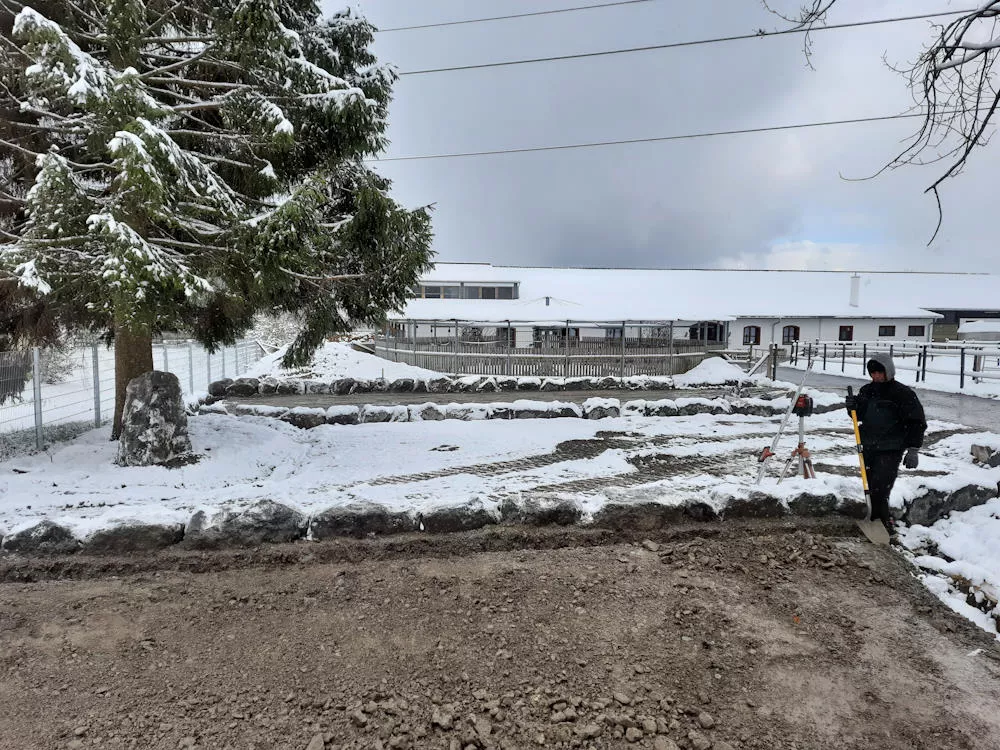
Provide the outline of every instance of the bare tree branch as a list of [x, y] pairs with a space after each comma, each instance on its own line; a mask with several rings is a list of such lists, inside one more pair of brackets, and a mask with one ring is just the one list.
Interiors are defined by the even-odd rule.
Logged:
[[[892, 68], [906, 77], [918, 108], [923, 112], [922, 123], [901, 151], [871, 177], [902, 166], [925, 165], [943, 161], [949, 164], [924, 192], [933, 194], [939, 212], [937, 224], [931, 242], [937, 237], [943, 221], [940, 188], [945, 181], [960, 174], [973, 151], [988, 144], [988, 130], [1000, 105], [1000, 90], [995, 79], [996, 68], [1000, 53], [1000, 0], [984, 0], [978, 7], [943, 25], [935, 25], [935, 37], [908, 68]], [[838, 0], [810, 0], [797, 17], [786, 16], [773, 10], [766, 0], [761, 0], [767, 9], [800, 29], [810, 30], [825, 23], [826, 15]], [[811, 54], [811, 45], [807, 41], [805, 53], [808, 61]]]

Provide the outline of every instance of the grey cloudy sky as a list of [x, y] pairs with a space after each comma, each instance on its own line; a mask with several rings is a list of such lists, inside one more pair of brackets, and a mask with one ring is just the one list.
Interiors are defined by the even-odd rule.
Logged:
[[[433, 203], [438, 260], [537, 265], [704, 268], [716, 267], [1000, 271], [992, 230], [999, 146], [978, 151], [963, 176], [945, 184], [945, 225], [934, 245], [926, 247], [937, 219], [933, 201], [922, 191], [937, 175], [937, 167], [900, 169], [869, 182], [847, 182], [839, 176], [865, 176], [893, 157], [917, 120], [530, 154], [386, 163], [377, 168], [393, 180], [396, 199], [409, 206]], [[913, 102], [905, 80], [883, 64], [911, 62], [932, 34], [928, 21], [817, 33], [814, 40], [814, 71], [805, 67], [801, 37], [793, 36], [532, 65], [402, 77], [390, 115], [391, 157], [662, 136], [899, 113]], [[501, 22], [378, 34], [375, 53], [402, 71], [648, 45], [773, 29], [782, 25], [755, 0], [654, 0], [646, 3]], [[357, 6], [380, 28], [571, 7], [601, 0], [361, 0]], [[840, 0], [829, 20], [836, 23], [964, 8], [947, 0]], [[793, 12], [800, 0], [775, 0], [775, 6]]]

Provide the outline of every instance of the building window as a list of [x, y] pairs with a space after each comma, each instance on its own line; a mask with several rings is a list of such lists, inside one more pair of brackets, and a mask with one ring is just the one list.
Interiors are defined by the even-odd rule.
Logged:
[[925, 332], [926, 328], [922, 325], [910, 325], [908, 328], [908, 336], [917, 336], [921, 337], [925, 336]]
[[509, 300], [513, 299], [513, 287], [498, 287], [496, 291], [497, 291], [497, 299], [504, 300]]
[[620, 341], [622, 337], [622, 333], [623, 329], [619, 327], [620, 328], [611, 328], [605, 329], [605, 333], [606, 339]]
[[800, 337], [800, 330], [799, 326], [794, 326], [790, 325], [784, 327], [782, 331], [782, 343], [787, 345], [798, 341]]
[[854, 326], [839, 326], [839, 336], [838, 341], [844, 342], [853, 341], [854, 337]]
[[456, 286], [442, 286], [442, 297], [446, 299], [458, 299], [460, 296], [460, 287]]
[[438, 299], [442, 297], [442, 290], [440, 286], [423, 286], [423, 297], [425, 298]]
[[743, 345], [760, 345], [761, 328], [758, 326], [746, 326], [743, 331]]
[[883, 337], [896, 335], [896, 326], [892, 325], [883, 325], [879, 327], [878, 332], [878, 336]]

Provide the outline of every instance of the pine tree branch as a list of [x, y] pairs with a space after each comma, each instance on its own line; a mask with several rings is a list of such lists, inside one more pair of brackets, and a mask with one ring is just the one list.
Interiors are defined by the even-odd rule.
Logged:
[[202, 100], [200, 100], [178, 92], [151, 86], [147, 86], [148, 91], [152, 91], [194, 104]]
[[146, 240], [153, 245], [160, 244], [173, 246], [184, 249], [199, 251], [214, 251], [222, 253], [230, 253], [230, 249], [202, 243], [189, 243], [169, 238], [155, 237], [151, 237]]
[[196, 154], [197, 158], [214, 163], [218, 163], [245, 169], [257, 171], [259, 167], [242, 162], [237, 161], [223, 157], [221, 157], [200, 153]]
[[165, 45], [169, 44], [192, 43], [201, 43], [210, 44], [218, 41], [218, 38], [214, 36], [182, 36], [178, 37], [154, 37], [144, 40], [148, 43]]
[[171, 16], [178, 10], [185, 6], [185, 2], [177, 2], [146, 27], [141, 37], [148, 37], [152, 34]]
[[195, 63], [204, 58], [214, 49], [214, 46], [208, 45], [203, 50], [189, 58], [177, 62], [140, 75], [139, 78], [144, 81], [152, 79], [156, 80], [156, 76], [162, 75], [173, 71], [178, 70]]
[[248, 84], [242, 84], [223, 82], [195, 80], [174, 76], [165, 78], [157, 77], [152, 77], [143, 80], [153, 83], [172, 85], [181, 85], [194, 88], [219, 89], [229, 91], [253, 88]]
[[365, 278], [366, 274], [347, 274], [321, 277], [305, 275], [300, 273], [295, 272], [282, 266], [278, 266], [279, 270], [295, 278], [307, 281], [322, 282], [334, 282], [361, 279]]

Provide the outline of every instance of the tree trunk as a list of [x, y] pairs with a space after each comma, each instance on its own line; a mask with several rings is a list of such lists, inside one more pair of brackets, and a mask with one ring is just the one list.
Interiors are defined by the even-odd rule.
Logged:
[[117, 440], [121, 434], [123, 413], [127, 385], [132, 379], [153, 370], [152, 335], [148, 330], [139, 329], [129, 330], [119, 326], [115, 332], [115, 407], [112, 440]]

